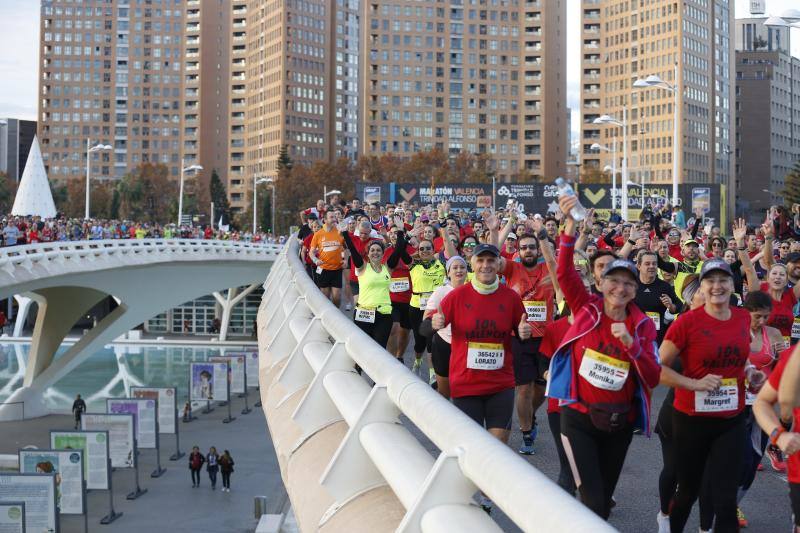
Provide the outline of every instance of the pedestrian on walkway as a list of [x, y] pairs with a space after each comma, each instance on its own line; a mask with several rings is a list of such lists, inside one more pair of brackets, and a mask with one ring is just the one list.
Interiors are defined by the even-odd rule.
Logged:
[[78, 394], [73, 404], [72, 409], [75, 419], [75, 428], [76, 430], [80, 428], [81, 419], [82, 415], [87, 409], [86, 402], [82, 399], [80, 394]]
[[215, 447], [213, 446], [209, 448], [209, 452], [206, 457], [207, 470], [212, 487], [212, 490], [215, 490], [217, 479], [217, 474], [219, 470], [219, 456]]
[[200, 474], [202, 467], [205, 462], [205, 458], [199, 450], [199, 446], [193, 446], [192, 450], [189, 456], [189, 468], [191, 472], [192, 482], [192, 487], [194, 488], [199, 487], [200, 481]]
[[228, 450], [224, 450], [223, 455], [219, 459], [220, 470], [222, 478], [222, 483], [223, 485], [222, 492], [230, 492], [230, 477], [234, 470], [234, 461]]

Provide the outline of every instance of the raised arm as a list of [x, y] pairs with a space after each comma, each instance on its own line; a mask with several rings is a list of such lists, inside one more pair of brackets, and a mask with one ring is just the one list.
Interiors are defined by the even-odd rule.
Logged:
[[575, 246], [576, 250], [585, 250], [589, 240], [589, 236], [591, 233], [592, 225], [594, 217], [594, 210], [588, 208], [585, 219], [581, 223], [579, 227], [579, 235]]
[[762, 226], [762, 231], [765, 240], [763, 252], [764, 252], [764, 262], [768, 271], [775, 262], [773, 245], [775, 232], [774, 231], [773, 225], [769, 219], [769, 214], [768, 218]]
[[507, 222], [504, 226], [500, 231], [498, 237], [498, 241], [497, 245], [500, 246], [505, 242], [508, 236], [512, 231], [513, 228], [516, 223], [516, 215], [517, 211], [516, 202], [511, 206], [511, 208], [508, 212], [510, 213]]
[[569, 213], [578, 201], [574, 195], [565, 196], [559, 198], [559, 206], [565, 217], [565, 223], [564, 232], [561, 237], [558, 257], [557, 272], [556, 278], [564, 294], [566, 301], [573, 313], [580, 309], [589, 299], [590, 295], [586, 290], [581, 279], [574, 266], [575, 231], [576, 223]]
[[733, 235], [737, 243], [738, 256], [747, 279], [748, 289], [750, 291], [758, 290], [759, 282], [755, 268], [750, 258], [745, 244], [745, 240], [747, 233], [747, 225], [744, 219], [740, 218], [733, 225]]
[[360, 253], [351, 239], [351, 237], [348, 231], [342, 231], [341, 233], [347, 248], [350, 253], [350, 257], [353, 263], [356, 268], [358, 274], [362, 273], [365, 265], [364, 260]]
[[406, 243], [403, 231], [398, 231], [397, 236], [397, 242], [393, 251], [387, 259], [387, 267], [391, 270], [395, 269], [399, 263], [400, 260], [404, 261], [407, 265], [412, 263], [411, 257], [407, 254], [407, 243]]

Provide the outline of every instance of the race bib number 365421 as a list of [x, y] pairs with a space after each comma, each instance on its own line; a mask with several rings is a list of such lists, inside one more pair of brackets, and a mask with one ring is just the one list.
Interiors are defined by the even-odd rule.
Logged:
[[502, 344], [498, 343], [489, 343], [469, 342], [467, 354], [467, 368], [477, 370], [496, 370], [502, 368], [504, 363], [504, 349]]

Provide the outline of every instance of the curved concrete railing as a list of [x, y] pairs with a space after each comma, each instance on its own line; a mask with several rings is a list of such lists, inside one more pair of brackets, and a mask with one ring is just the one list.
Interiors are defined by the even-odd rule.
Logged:
[[[309, 278], [297, 256], [298, 244], [292, 238], [270, 272], [258, 318], [259, 344], [259, 378], [263, 404], [282, 473], [298, 522], [303, 531], [396, 531], [410, 532], [501, 531], [500, 526], [474, 503], [476, 493], [483, 490], [521, 530], [543, 532], [603, 532], [615, 530], [447, 401], [370, 339], [324, 297]], [[434, 458], [419, 439], [428, 438], [441, 452]], [[357, 363], [369, 380], [353, 371]], [[425, 436], [409, 430], [412, 424]]]

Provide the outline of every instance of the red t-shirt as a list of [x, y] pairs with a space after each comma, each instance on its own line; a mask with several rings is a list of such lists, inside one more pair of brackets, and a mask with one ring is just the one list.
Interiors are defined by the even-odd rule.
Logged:
[[516, 248], [513, 252], [510, 252], [507, 248], [506, 244], [503, 244], [500, 250], [502, 258], [503, 257], [504, 258], [508, 261], [513, 261], [514, 257], [517, 253], [517, 252]]
[[[587, 404], [632, 404], [636, 388], [636, 372], [625, 346], [611, 334], [611, 325], [616, 322], [603, 313], [599, 324], [585, 335], [576, 340], [572, 347], [575, 367], [578, 371], [577, 394], [579, 401], [568, 406], [584, 413], [588, 413]], [[595, 378], [598, 372], [592, 368], [593, 364], [616, 373], [614, 379], [618, 380], [625, 371], [623, 367], [627, 366], [627, 375], [619, 390], [608, 390], [612, 385], [598, 386], [599, 380], [604, 380], [602, 376]], [[629, 332], [634, 332], [636, 324], [629, 313], [624, 322]], [[583, 362], [588, 355], [601, 363]], [[630, 409], [629, 418], [634, 421], [636, 414], [635, 409]], [[601, 356], [614, 359], [610, 364], [607, 359], [603, 360]]]
[[[790, 337], [794, 317], [793, 308], [797, 302], [797, 300], [792, 289], [786, 288], [783, 292], [781, 299], [779, 301], [772, 298], [772, 310], [766, 324], [779, 330], [784, 337]], [[760, 290], [769, 295], [769, 283], [763, 281], [760, 286]]]
[[[786, 366], [794, 349], [793, 347], [786, 350], [780, 354], [780, 358], [778, 363], [774, 370], [769, 377], [768, 382], [776, 391], [779, 389], [780, 381]], [[796, 453], [789, 456], [787, 462], [787, 478], [790, 483], [800, 483], [800, 453]], [[793, 425], [796, 432], [800, 427], [800, 408], [793, 409]]]
[[[723, 384], [718, 390], [711, 393], [675, 388], [674, 408], [687, 415], [726, 418], [735, 416], [744, 409], [745, 402], [744, 385], [744, 369], [749, 357], [750, 335], [750, 315], [745, 309], [731, 307], [731, 317], [724, 321], [711, 317], [702, 307], [681, 314], [666, 332], [665, 339], [675, 344], [679, 351], [684, 375], [697, 380], [708, 374], [720, 375], [723, 379]], [[701, 411], [696, 410], [698, 406], [702, 406]]]
[[542, 337], [548, 324], [553, 321], [554, 309], [554, 289], [550, 274], [545, 263], [540, 263], [530, 271], [520, 263], [507, 260], [503, 274], [506, 278], [507, 286], [518, 294], [529, 309], [529, 322], [533, 330], [532, 337]]
[[310, 233], [303, 241], [303, 246], [307, 251], [305, 259], [305, 263], [312, 266], [313, 262], [308, 251], [310, 251], [311, 241], [314, 237], [314, 233]]
[[[501, 284], [493, 294], [485, 295], [479, 294], [470, 282], [451, 291], [440, 304], [440, 308], [451, 327], [452, 337], [449, 378], [452, 397], [459, 397], [492, 394], [515, 387], [511, 345], [512, 335], [525, 311], [520, 297], [512, 290]], [[497, 368], [486, 369], [493, 366]]]
[[[540, 354], [550, 359], [554, 354], [556, 350], [562, 341], [571, 324], [569, 322], [568, 317], [563, 317], [553, 322], [546, 330], [541, 342], [539, 350]], [[561, 411], [558, 404], [558, 399], [548, 397], [547, 413], [557, 413]]]
[[[409, 303], [412, 295], [412, 286], [410, 274], [408, 266], [400, 259], [396, 268], [391, 271], [390, 294], [390, 298], [392, 302], [403, 303]], [[388, 247], [385, 251], [382, 263], [385, 264], [394, 251], [394, 247]], [[410, 255], [414, 253], [413, 248], [407, 247], [407, 251]], [[400, 290], [407, 282], [408, 290], [404, 291]]]

